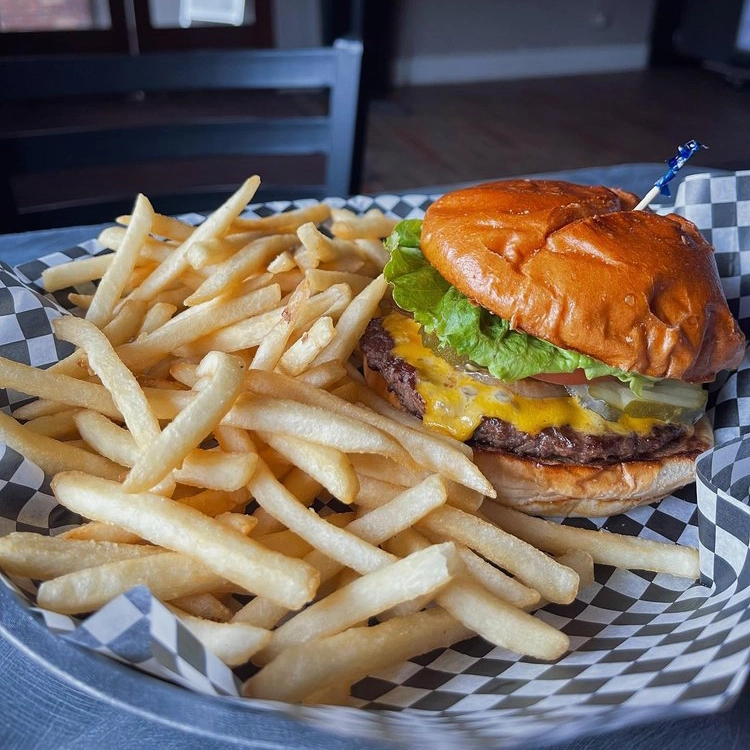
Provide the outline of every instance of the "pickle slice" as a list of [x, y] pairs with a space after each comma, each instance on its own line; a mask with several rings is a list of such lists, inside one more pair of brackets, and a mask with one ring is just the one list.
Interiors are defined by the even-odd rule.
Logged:
[[655, 419], [663, 422], [689, 424], [696, 422], [703, 415], [703, 410], [697, 410], [651, 401], [634, 400], [625, 407], [624, 412], [627, 415], [636, 418], [644, 418]]
[[673, 423], [691, 424], [698, 420], [704, 412], [707, 394], [700, 385], [690, 384], [674, 380], [663, 380], [648, 383], [643, 386], [641, 396], [637, 395], [627, 386], [616, 381], [597, 381], [583, 386], [569, 386], [568, 391], [586, 408], [590, 409], [609, 421], [617, 421], [624, 414], [636, 418], [646, 418]]
[[591, 395], [588, 385], [571, 385], [566, 387], [567, 391], [577, 400], [582, 407], [592, 411], [608, 421], [614, 422], [618, 421], [623, 412], [622, 410], [610, 404], [606, 400], [595, 398]]

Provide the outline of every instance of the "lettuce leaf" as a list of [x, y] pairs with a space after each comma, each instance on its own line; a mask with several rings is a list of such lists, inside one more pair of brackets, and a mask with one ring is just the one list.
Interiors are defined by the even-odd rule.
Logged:
[[589, 379], [610, 375], [628, 384], [636, 394], [652, 379], [611, 367], [583, 354], [561, 348], [538, 338], [511, 329], [507, 321], [474, 304], [441, 276], [426, 260], [420, 251], [421, 221], [413, 219], [399, 222], [385, 243], [391, 257], [384, 270], [386, 278], [392, 286], [393, 299], [399, 307], [411, 313], [428, 334], [434, 335], [441, 346], [449, 347], [462, 357], [488, 370], [493, 377], [509, 382], [544, 373], [569, 373], [581, 368]]

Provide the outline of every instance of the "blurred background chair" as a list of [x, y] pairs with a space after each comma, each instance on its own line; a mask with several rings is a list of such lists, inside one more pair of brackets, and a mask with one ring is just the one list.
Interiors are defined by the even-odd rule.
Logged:
[[[541, 0], [537, 3], [462, 0], [460, 25], [449, 0], [236, 0], [245, 7], [242, 26], [199, 21], [180, 27], [178, 9], [199, 4], [214, 12], [220, 4], [204, 0], [95, 0], [0, 0], [0, 73], [11, 59], [58, 55], [154, 55], [189, 50], [276, 50], [328, 47], [338, 38], [353, 37], [363, 41], [354, 147], [349, 189], [322, 192], [411, 192], [464, 182], [518, 175], [631, 163], [661, 164], [680, 143], [695, 137], [711, 147], [693, 162], [694, 166], [731, 169], [750, 169], [750, 107], [750, 0], [639, 0], [626, 4], [611, 0]], [[53, 102], [12, 100], [0, 90], [0, 134], [30, 130], [114, 128], [205, 120], [245, 120], [251, 113], [299, 115], [327, 111], [318, 91], [252, 91], [232, 89], [198, 91], [189, 79], [201, 70], [175, 61], [175, 78], [190, 91], [136, 90], [126, 94], [66, 97]], [[126, 163], [77, 169], [73, 179], [58, 173], [16, 175], [12, 183], [27, 226], [32, 224], [30, 206], [46, 195], [47, 202], [69, 202], [85, 190], [97, 196], [115, 185], [123, 196], [145, 190], [163, 211], [181, 211], [186, 203], [170, 204], [157, 200], [175, 182], [182, 189], [199, 174], [204, 183], [234, 185], [254, 170], [265, 179], [260, 197], [305, 195], [296, 185], [324, 184], [324, 154], [299, 154], [289, 157], [246, 154], [204, 158], [194, 167], [172, 160], [164, 165]], [[0, 208], [12, 213], [16, 204], [0, 195]], [[7, 74], [11, 91], [21, 86]], [[201, 211], [213, 204], [195, 200]], [[69, 28], [59, 28], [64, 16]]]
[[247, 176], [258, 172], [263, 180], [258, 200], [345, 195], [356, 187], [352, 183], [359, 98], [362, 43], [341, 38], [328, 47], [296, 49], [202, 50], [123, 54], [3, 58], [0, 62], [0, 231], [7, 232], [105, 221], [130, 210], [136, 192], [144, 192], [161, 213], [204, 211], [215, 206]]

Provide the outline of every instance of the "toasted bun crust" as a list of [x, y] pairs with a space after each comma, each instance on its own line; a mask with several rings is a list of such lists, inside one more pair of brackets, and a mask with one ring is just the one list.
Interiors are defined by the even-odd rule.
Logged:
[[711, 249], [693, 223], [674, 215], [666, 217], [642, 211], [631, 211], [636, 196], [602, 187], [587, 187], [552, 181], [511, 180], [484, 184], [444, 195], [428, 209], [423, 223], [422, 252], [439, 273], [473, 301], [509, 321], [512, 327], [565, 348], [581, 352], [609, 365], [649, 376], [699, 382], [712, 381], [719, 370], [737, 367], [744, 352], [744, 337], [727, 307]]
[[695, 460], [699, 454], [713, 445], [713, 435], [708, 421], [704, 418], [696, 425], [695, 434], [686, 442], [651, 460], [641, 460], [601, 466], [557, 464], [546, 464], [498, 452], [474, 451], [474, 461], [497, 491], [496, 501], [530, 514], [560, 517], [570, 516], [585, 517], [609, 516], [621, 513], [633, 507], [657, 501], [693, 481], [695, 476]]

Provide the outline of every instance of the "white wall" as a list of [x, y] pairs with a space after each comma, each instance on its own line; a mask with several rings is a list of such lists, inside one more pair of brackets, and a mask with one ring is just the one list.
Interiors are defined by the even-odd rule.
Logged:
[[272, 8], [274, 33], [275, 37], [274, 41], [276, 46], [283, 48], [313, 47], [322, 44], [322, 34], [321, 11], [319, 0], [274, 0]]
[[650, 32], [655, 0], [489, 0], [402, 0], [397, 7], [395, 50], [393, 78], [396, 85], [432, 84], [644, 69], [647, 64]]

